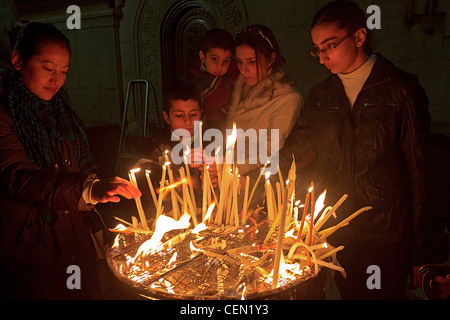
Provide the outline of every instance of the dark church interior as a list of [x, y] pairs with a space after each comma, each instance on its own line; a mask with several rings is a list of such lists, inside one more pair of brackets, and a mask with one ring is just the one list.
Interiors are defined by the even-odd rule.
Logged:
[[[328, 0], [114, 0], [50, 1], [28, 0], [0, 0], [0, 67], [10, 66], [11, 47], [8, 36], [13, 27], [35, 21], [52, 23], [69, 38], [72, 48], [69, 73], [64, 86], [81, 117], [88, 136], [92, 155], [103, 178], [119, 175], [127, 179], [128, 166], [138, 157], [128, 146], [140, 142], [157, 130], [166, 127], [162, 114], [163, 91], [172, 81], [181, 77], [198, 58], [198, 47], [206, 32], [215, 26], [233, 33], [251, 24], [264, 24], [272, 29], [277, 38], [288, 69], [303, 97], [306, 98], [310, 89], [329, 75], [328, 71], [309, 54], [312, 45], [310, 27], [312, 17]], [[448, 203], [450, 191], [450, 2], [446, 0], [357, 0], [362, 9], [375, 4], [381, 9], [380, 29], [372, 29], [374, 52], [380, 52], [402, 69], [417, 75], [428, 96], [430, 103], [433, 163], [432, 167], [433, 211], [443, 233], [450, 236], [450, 213]], [[123, 212], [135, 210], [134, 201], [123, 199], [119, 205], [109, 203], [96, 205], [108, 229], [117, 225], [116, 216], [126, 220], [137, 213], [128, 214]], [[104, 296], [114, 299], [142, 299], [117, 279], [110, 279], [111, 285]], [[65, 10], [76, 3], [82, 11], [80, 28], [68, 29], [71, 13]], [[448, 247], [435, 248], [445, 261], [449, 254]], [[409, 299], [424, 299], [420, 293], [412, 292]], [[104, 270], [105, 277], [114, 277]]]

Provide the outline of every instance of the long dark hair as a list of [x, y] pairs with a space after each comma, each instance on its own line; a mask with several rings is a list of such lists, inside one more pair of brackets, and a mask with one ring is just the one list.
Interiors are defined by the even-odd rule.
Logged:
[[367, 18], [364, 12], [354, 1], [340, 0], [336, 0], [329, 3], [316, 13], [311, 24], [311, 30], [314, 26], [326, 23], [336, 23], [340, 29], [347, 29], [349, 33], [355, 32], [359, 29], [362, 28], [366, 29], [367, 35], [363, 47], [367, 54], [370, 55], [373, 50], [371, 43], [371, 30], [367, 28], [366, 22]]
[[275, 71], [284, 70], [286, 60], [281, 56], [279, 45], [272, 31], [267, 27], [263, 25], [259, 24], [255, 24], [249, 26], [245, 28], [240, 32], [236, 33], [235, 46], [243, 45], [247, 45], [253, 48], [257, 54], [258, 51], [263, 54], [267, 61], [272, 61], [272, 56], [271, 58], [272, 53], [276, 53], [276, 57], [272, 64], [272, 69]]
[[41, 46], [44, 42], [48, 42], [55, 43], [64, 47], [71, 53], [70, 42], [66, 36], [52, 24], [46, 23], [33, 22], [24, 26], [14, 28], [10, 34], [10, 41], [12, 50], [19, 52], [24, 62], [28, 61], [33, 56], [39, 53]]

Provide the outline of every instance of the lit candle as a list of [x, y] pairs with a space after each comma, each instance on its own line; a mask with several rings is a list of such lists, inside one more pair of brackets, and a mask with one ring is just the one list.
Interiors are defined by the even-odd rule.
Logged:
[[248, 176], [246, 176], [246, 181], [244, 197], [244, 201], [242, 215], [242, 224], [245, 224], [247, 219], [248, 201], [248, 193], [249, 189], [250, 177]]
[[275, 253], [274, 268], [272, 285], [272, 289], [278, 288], [277, 287], [280, 262], [282, 249], [282, 245], [284, 236], [284, 231], [286, 219], [287, 204], [288, 200], [287, 195], [288, 191], [288, 187], [287, 185], [284, 191], [284, 196], [282, 202], [282, 207], [278, 209], [280, 210], [279, 214], [281, 219], [279, 229], [277, 241], [277, 247]]
[[157, 205], [157, 199], [155, 191], [153, 186], [152, 183], [150, 175], [151, 171], [149, 170], [145, 170], [145, 174], [148, 184], [153, 200], [156, 209]]
[[344, 194], [340, 199], [327, 213], [324, 218], [317, 222], [316, 227], [316, 228], [318, 231], [329, 218], [339, 207], [347, 198], [349, 196], [346, 194]]
[[226, 204], [228, 192], [228, 181], [230, 178], [230, 173], [224, 169], [222, 178], [222, 182], [220, 186], [220, 195], [218, 209], [216, 214], [215, 221], [216, 224], [220, 224], [222, 223], [223, 215], [223, 211], [224, 207]]
[[222, 181], [220, 185], [220, 193], [221, 191], [219, 202], [218, 209], [216, 214], [215, 223], [219, 224], [223, 222], [223, 212], [225, 207], [225, 224], [227, 221], [227, 207], [229, 195], [230, 183], [232, 180], [233, 175], [232, 168], [232, 158], [234, 154], [234, 145], [236, 141], [237, 137], [236, 123], [233, 123], [233, 129], [231, 135], [227, 136], [226, 147], [225, 163], [223, 165], [223, 170]]
[[235, 177], [233, 185], [233, 203], [232, 214], [234, 214], [234, 218], [235, 226], [238, 227], [239, 227], [238, 207], [238, 196], [237, 196], [239, 184], [239, 179], [238, 168], [236, 168], [235, 171]]
[[[314, 184], [315, 183], [311, 182], [311, 209], [309, 225], [308, 244], [308, 246], [311, 246], [312, 242], [312, 236], [314, 224], [313, 221], [314, 221], [315, 201], [314, 192], [315, 192], [314, 188]], [[307, 253], [307, 265], [310, 266], [311, 266], [310, 256], [310, 252], [308, 250]]]
[[[179, 210], [178, 203], [177, 194], [175, 188], [171, 188], [170, 191], [171, 195], [172, 207], [173, 216], [175, 220], [178, 220], [180, 216], [179, 214]], [[174, 183], [173, 174], [172, 170], [170, 166], [170, 161], [168, 167], [167, 165], [167, 170], [170, 184], [172, 184]]]
[[248, 202], [249, 207], [251, 204], [252, 199], [255, 192], [257, 186], [262, 176], [267, 165], [270, 164], [270, 161], [267, 161], [265, 165], [263, 167], [261, 171], [261, 173], [258, 177], [251, 191], [250, 196]]
[[168, 154], [169, 150], [165, 150], [164, 154], [165, 162], [170, 162], [169, 157], [168, 159]]
[[167, 167], [169, 164], [170, 166], [170, 162], [165, 162], [162, 168], [163, 169], [162, 171], [162, 175], [160, 183], [160, 188], [164, 188], [165, 186], [165, 179]]
[[[202, 151], [203, 154], [203, 148], [202, 133], [202, 121], [199, 121], [199, 130], [198, 128], [199, 132], [198, 131], [199, 136], [200, 148]], [[203, 159], [203, 155], [202, 153], [202, 157]]]
[[265, 174], [266, 180], [265, 186], [266, 188], [266, 200], [268, 213], [268, 217], [269, 221], [273, 221], [275, 217], [273, 203], [273, 193], [272, 188], [270, 182], [270, 172], [268, 172]]
[[[136, 197], [138, 198], [135, 198], [135, 201], [138, 213], [141, 221], [141, 225], [143, 229], [148, 229], [147, 221], [145, 216], [140, 197]], [[129, 174], [129, 178], [130, 182], [134, 185], [134, 187], [138, 188], [137, 181], [136, 182], [135, 172], [139, 172], [140, 170], [140, 168], [136, 168], [138, 169], [134, 169], [130, 170]]]
[[[283, 178], [279, 165], [278, 168], [278, 172], [280, 187], [283, 182]], [[284, 197], [284, 187], [281, 192], [281, 195], [280, 196], [282, 200]]]
[[298, 223], [298, 206], [300, 202], [300, 200], [298, 200], [295, 202], [294, 211], [294, 215], [293, 220], [296, 228], [299, 229], [300, 227]]
[[191, 216], [194, 226], [198, 225], [197, 216], [196, 218], [197, 211], [193, 204], [191, 197], [190, 197], [188, 188], [187, 184], [188, 182], [185, 176], [184, 168], [183, 167], [179, 169], [180, 176], [183, 183], [182, 182], [183, 200], [183, 205], [186, 209], [188, 206], [189, 210], [187, 210]]
[[165, 181], [166, 169], [169, 164], [170, 166], [170, 162], [166, 162], [163, 166], [162, 175], [160, 183], [160, 189], [158, 197], [158, 204], [157, 209], [155, 222], [158, 219], [162, 212], [162, 203], [164, 192], [160, 191], [165, 187]]
[[195, 215], [197, 212], [197, 208], [194, 190], [193, 187], [193, 185], [190, 173], [189, 165], [187, 157], [190, 153], [190, 149], [188, 146], [187, 149], [183, 157], [184, 157], [185, 168], [189, 186], [190, 196], [192, 203], [193, 207], [195, 210]]
[[300, 242], [302, 233], [305, 220], [307, 213], [308, 204], [309, 204], [310, 191], [309, 189], [307, 194], [306, 194], [304, 206], [303, 211], [302, 220], [300, 226], [299, 233], [297, 239], [298, 242], [299, 240]]
[[[210, 188], [210, 190], [213, 196], [216, 203], [218, 202], [217, 199], [212, 182], [210, 176], [209, 170], [207, 170], [207, 183]], [[209, 196], [207, 200], [208, 202], [208, 209], [211, 204], [211, 196], [209, 193]]]
[[231, 175], [229, 187], [229, 192], [227, 198], [226, 218], [226, 220], [225, 218], [226, 224], [231, 224], [232, 218], [232, 206], [234, 195], [234, 186], [236, 178], [236, 171], [232, 172], [232, 168], [230, 168], [230, 175]]
[[237, 138], [237, 136], [236, 123], [233, 123], [233, 127], [231, 135], [230, 134], [227, 138], [226, 145], [226, 164], [230, 165], [233, 161], [234, 151], [234, 146], [236, 142]]
[[281, 191], [281, 187], [280, 182], [276, 182], [277, 198], [277, 205], [274, 211], [275, 211], [276, 216], [277, 214], [278, 216], [281, 209], [283, 196], [283, 192]]
[[217, 174], [218, 181], [218, 185], [219, 187], [221, 183], [222, 173], [222, 169], [220, 157], [219, 158], [220, 147], [218, 147], [215, 153], [215, 159]]
[[313, 181], [311, 181], [311, 221], [312, 224], [314, 220], [315, 206], [315, 190]]
[[209, 193], [209, 189], [207, 183], [207, 169], [208, 167], [206, 163], [204, 163], [203, 180], [203, 189], [202, 208], [202, 219], [205, 217], [207, 208], [207, 193]]

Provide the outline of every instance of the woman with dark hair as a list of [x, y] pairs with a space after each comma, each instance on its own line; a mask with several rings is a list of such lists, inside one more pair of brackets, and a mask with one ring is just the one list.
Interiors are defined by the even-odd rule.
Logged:
[[[88, 141], [81, 121], [63, 87], [69, 67], [70, 47], [68, 39], [51, 24], [31, 23], [20, 29], [14, 42], [11, 61], [13, 68], [0, 70], [0, 186], [2, 190], [0, 197], [0, 297], [11, 299], [82, 299], [99, 298], [99, 285], [94, 244], [91, 235], [100, 230], [89, 222], [98, 221], [92, 206], [99, 202], [119, 202], [118, 194], [129, 199], [139, 197], [141, 192], [125, 180], [118, 177], [104, 180], [97, 179], [97, 169], [90, 154]], [[80, 283], [70, 281], [71, 266], [78, 266]]]
[[[300, 176], [308, 181], [314, 180], [317, 194], [327, 188], [327, 201], [335, 204], [344, 193], [349, 197], [339, 209], [337, 221], [327, 221], [334, 225], [362, 207], [372, 206], [372, 210], [359, 216], [346, 227], [333, 234], [330, 243], [342, 244], [346, 247], [337, 257], [347, 274], [347, 280], [337, 273], [336, 280], [342, 299], [403, 299], [408, 273], [430, 259], [427, 255], [426, 241], [430, 239], [430, 225], [432, 218], [430, 210], [429, 157], [430, 116], [427, 97], [416, 76], [401, 70], [380, 54], [372, 54], [365, 14], [354, 1], [333, 1], [326, 5], [315, 15], [311, 28], [313, 47], [311, 54], [332, 73], [327, 79], [312, 88], [300, 115], [299, 123], [288, 143], [297, 160], [307, 153], [299, 148], [307, 141], [315, 157], [309, 168], [297, 168], [303, 172]], [[368, 270], [371, 265], [379, 273], [372, 276]], [[413, 280], [418, 275], [414, 272]]]
[[[237, 33], [235, 41], [236, 47], [235, 51], [236, 61], [240, 74], [236, 80], [232, 94], [231, 103], [227, 119], [229, 129], [232, 123], [236, 122], [237, 127], [246, 131], [250, 129], [256, 130], [256, 136], [259, 137], [258, 130], [267, 128], [267, 143], [268, 157], [282, 148], [298, 117], [302, 102], [302, 97], [291, 78], [287, 73], [285, 66], [285, 60], [282, 56], [274, 34], [268, 27], [257, 24], [248, 27]], [[252, 154], [248, 145], [246, 145], [245, 159], [239, 159], [238, 165], [240, 173], [244, 174], [260, 166], [258, 153]], [[273, 140], [270, 135], [273, 129], [278, 131], [278, 141]], [[278, 147], [271, 144], [272, 140], [276, 142]], [[259, 147], [262, 141], [258, 142]], [[269, 151], [273, 148], [272, 153]]]

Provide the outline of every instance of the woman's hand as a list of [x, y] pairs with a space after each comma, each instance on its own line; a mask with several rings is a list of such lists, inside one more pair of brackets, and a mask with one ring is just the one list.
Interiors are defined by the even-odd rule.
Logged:
[[128, 199], [141, 197], [141, 192], [128, 181], [122, 178], [116, 176], [111, 178], [98, 181], [93, 184], [91, 192], [91, 200], [101, 203], [112, 202], [119, 202], [120, 198], [117, 196], [122, 196]]

